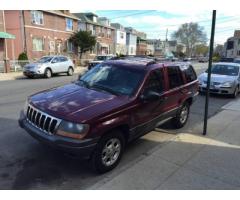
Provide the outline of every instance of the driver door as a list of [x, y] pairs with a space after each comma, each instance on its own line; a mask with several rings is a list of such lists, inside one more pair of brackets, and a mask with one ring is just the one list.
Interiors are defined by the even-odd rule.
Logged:
[[61, 64], [60, 57], [54, 57], [52, 61], [51, 62], [51, 68], [53, 72], [53, 73], [57, 73], [61, 71], [61, 67], [60, 66]]
[[164, 108], [165, 102], [164, 92], [165, 88], [165, 83], [162, 69], [157, 69], [153, 71], [152, 71], [145, 82], [143, 89], [141, 92], [140, 96], [145, 94], [149, 91], [157, 92], [159, 94], [159, 98], [156, 100], [142, 100], [138, 97], [138, 104], [137, 108], [132, 115], [132, 124], [134, 127], [131, 131], [134, 138], [145, 134], [153, 130], [158, 122], [162, 119], [161, 118]]

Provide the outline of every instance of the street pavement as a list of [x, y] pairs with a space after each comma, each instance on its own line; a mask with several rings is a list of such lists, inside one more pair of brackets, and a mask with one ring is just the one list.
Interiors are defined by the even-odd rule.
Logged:
[[[118, 167], [112, 171], [106, 174], [98, 175], [91, 171], [87, 162], [74, 159], [60, 153], [40, 144], [27, 134], [23, 129], [19, 128], [17, 121], [20, 110], [22, 109], [27, 96], [42, 90], [66, 84], [77, 79], [78, 73], [71, 77], [63, 75], [57, 76], [50, 79], [38, 78], [40, 79], [28, 79], [19, 77], [15, 80], [3, 81], [0, 82], [0, 189], [87, 189], [92, 188], [96, 189], [100, 186], [96, 183], [103, 185], [124, 172], [129, 170], [133, 166], [140, 162], [140, 163], [154, 153], [159, 151], [163, 147], [171, 141], [178, 137], [177, 133], [201, 133], [204, 107], [204, 96], [199, 96], [197, 100], [192, 106], [189, 120], [187, 124], [183, 129], [175, 130], [167, 123], [136, 141], [127, 147], [126, 151]], [[209, 116], [214, 116], [222, 110], [221, 108], [232, 100], [231, 98], [219, 96], [211, 96], [209, 108]], [[166, 162], [158, 170], [159, 175], [163, 171], [167, 170], [167, 175], [171, 174], [173, 169], [177, 169], [175, 165]], [[206, 69], [206, 64], [202, 64], [196, 63], [194, 66], [198, 74]], [[156, 165], [153, 160], [152, 169]], [[139, 185], [139, 188], [144, 189], [144, 186]], [[167, 179], [164, 174], [162, 180]], [[172, 188], [165, 184], [166, 188]], [[165, 161], [155, 161], [158, 162], [163, 162]]]

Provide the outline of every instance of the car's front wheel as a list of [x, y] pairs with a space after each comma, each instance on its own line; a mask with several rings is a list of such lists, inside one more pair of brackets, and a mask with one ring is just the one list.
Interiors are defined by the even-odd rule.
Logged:
[[51, 70], [47, 68], [45, 71], [45, 74], [44, 74], [46, 78], [51, 78], [52, 76], [52, 71]]
[[113, 131], [102, 138], [99, 142], [96, 149], [93, 154], [91, 159], [92, 165], [95, 171], [99, 173], [103, 173], [111, 170], [117, 166], [121, 158], [125, 145], [125, 139], [123, 135], [120, 131]]
[[72, 76], [73, 74], [73, 68], [71, 67], [69, 67], [68, 72], [67, 71], [68, 76]]
[[182, 128], [187, 122], [189, 115], [190, 106], [188, 102], [185, 102], [181, 107], [177, 113], [176, 117], [174, 119], [173, 117], [173, 122], [176, 128]]

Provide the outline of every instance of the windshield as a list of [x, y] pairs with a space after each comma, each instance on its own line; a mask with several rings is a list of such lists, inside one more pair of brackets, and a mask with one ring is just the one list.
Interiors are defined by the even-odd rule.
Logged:
[[226, 75], [231, 76], [237, 76], [239, 71], [239, 67], [238, 66], [228, 65], [213, 65], [212, 68], [212, 74]]
[[51, 61], [53, 57], [43, 57], [36, 62], [40, 63], [46, 63]]
[[85, 74], [81, 77], [78, 83], [82, 85], [83, 86], [93, 89], [100, 90], [117, 95], [132, 95], [138, 87], [144, 75], [144, 71], [143, 70], [131, 69], [128, 68], [115, 66], [111, 65], [102, 64], [92, 69]]

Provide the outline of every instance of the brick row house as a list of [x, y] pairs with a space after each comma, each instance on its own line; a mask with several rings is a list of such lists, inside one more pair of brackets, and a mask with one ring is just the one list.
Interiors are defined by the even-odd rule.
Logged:
[[18, 55], [22, 52], [26, 51], [28, 56], [29, 60], [37, 59], [43, 56], [48, 55], [62, 54], [67, 55], [73, 58], [73, 59], [77, 57], [77, 52], [69, 41], [69, 39], [73, 32], [78, 30], [78, 18], [66, 10], [61, 11], [35, 10], [30, 11], [28, 10], [10, 10], [5, 12], [6, 30], [10, 33], [16, 36], [14, 43], [15, 49], [13, 53], [9, 48], [8, 53], [10, 59], [17, 59]]
[[94, 48], [91, 52], [87, 52], [87, 54], [85, 54], [86, 57], [98, 55], [111, 54], [115, 54], [114, 44], [115, 32], [115, 28], [110, 25], [110, 20], [104, 17], [98, 17], [96, 14], [92, 13], [72, 13], [79, 18], [79, 20], [78, 24], [79, 30], [90, 31], [94, 37], [95, 35], [96, 37], [96, 44]]

